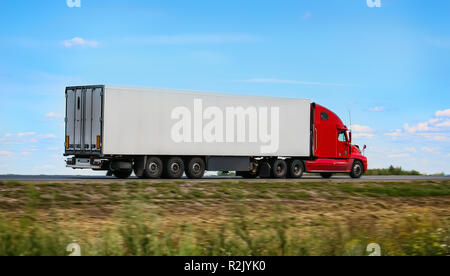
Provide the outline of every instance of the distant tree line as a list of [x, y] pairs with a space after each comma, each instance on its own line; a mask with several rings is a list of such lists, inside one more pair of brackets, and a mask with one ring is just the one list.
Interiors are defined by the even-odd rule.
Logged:
[[[392, 164], [389, 168], [381, 169], [368, 169], [366, 173], [366, 175], [407, 175], [418, 176], [425, 175], [415, 170], [411, 170], [411, 171], [404, 170], [400, 167], [394, 167]], [[433, 176], [446, 176], [444, 175], [446, 174], [442, 173], [440, 174], [436, 174]]]

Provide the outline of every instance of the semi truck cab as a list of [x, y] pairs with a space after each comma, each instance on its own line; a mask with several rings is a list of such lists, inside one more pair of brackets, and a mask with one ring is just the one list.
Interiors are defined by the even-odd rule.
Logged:
[[305, 171], [311, 173], [319, 173], [325, 178], [330, 178], [335, 173], [350, 173], [351, 177], [359, 178], [367, 169], [367, 158], [361, 152], [358, 146], [352, 145], [352, 132], [344, 125], [339, 117], [335, 113], [324, 107], [313, 103], [311, 107], [312, 120], [313, 124], [312, 128], [313, 146], [313, 152], [311, 160], [305, 160]]

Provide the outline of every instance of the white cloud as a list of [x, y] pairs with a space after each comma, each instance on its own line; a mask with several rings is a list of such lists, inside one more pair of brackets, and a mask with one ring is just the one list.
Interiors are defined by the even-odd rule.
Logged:
[[369, 111], [376, 112], [384, 112], [386, 110], [384, 106], [375, 106], [377, 107], [370, 108]]
[[99, 46], [99, 42], [92, 40], [86, 40], [82, 38], [78, 37], [75, 37], [75, 38], [68, 40], [63, 41], [62, 44], [63, 46], [67, 48], [71, 48], [76, 46], [83, 47], [90, 47], [95, 48]]
[[364, 133], [371, 132], [375, 131], [370, 127], [368, 126], [356, 125], [352, 125], [351, 127], [352, 131], [357, 132], [362, 132]]
[[447, 110], [437, 111], [435, 115], [437, 117], [450, 117], [450, 109], [445, 109]]
[[421, 150], [425, 152], [431, 153], [436, 151], [436, 148], [426, 147], [422, 147]]
[[414, 125], [404, 124], [403, 129], [398, 129], [392, 132], [385, 133], [386, 136], [391, 136], [393, 140], [397, 140], [400, 137], [410, 137], [408, 138], [417, 137], [423, 137], [428, 140], [431, 141], [445, 142], [450, 141], [450, 119], [443, 118], [449, 116], [450, 116], [450, 109], [447, 110], [439, 111], [435, 113], [436, 117], [434, 117], [425, 122], [421, 122]]
[[390, 136], [394, 139], [397, 139], [399, 137], [404, 136], [404, 134], [402, 130], [401, 129], [397, 129], [397, 130], [390, 132], [384, 134], [384, 135], [389, 136]]
[[409, 147], [402, 149], [406, 152], [416, 153], [417, 152], [416, 148], [412, 147]]
[[6, 151], [0, 151], [0, 156], [11, 156], [12, 154], [12, 152]]
[[48, 112], [50, 113], [45, 114], [45, 117], [50, 118], [64, 118], [65, 116], [64, 114], [52, 112]]
[[41, 139], [54, 139], [58, 137], [52, 134], [45, 134], [43, 135], [38, 135], [37, 137]]
[[372, 139], [376, 136], [374, 134], [366, 133], [354, 133], [356, 134], [352, 134], [353, 138], [361, 138]]
[[352, 132], [352, 136], [355, 138], [360, 138], [373, 139], [375, 136], [375, 134], [373, 134], [374, 131], [375, 130], [368, 126], [358, 125], [352, 125], [351, 128]]
[[399, 158], [410, 157], [410, 154], [408, 153], [399, 153], [395, 154], [389, 154], [388, 157], [391, 158]]
[[414, 126], [410, 126], [408, 123], [404, 124], [404, 130], [410, 133], [423, 132], [430, 131], [434, 131], [437, 129], [431, 125], [437, 122], [433, 119], [431, 119], [431, 120], [427, 122], [419, 123], [418, 124]]
[[38, 134], [34, 132], [23, 132], [21, 133], [13, 134], [9, 134], [4, 137], [6, 138], [1, 138], [0, 141], [2, 144], [6, 144], [10, 145], [15, 144], [33, 144], [38, 142], [41, 140], [50, 139], [54, 139], [58, 138], [56, 135], [52, 134]]
[[442, 128], [446, 127], [450, 127], [450, 120], [446, 120], [440, 123], [436, 124], [436, 127]]
[[[21, 133], [18, 133], [17, 136], [20, 137], [26, 137], [33, 136], [37, 133], [33, 132], [25, 132]], [[13, 135], [8, 136], [10, 137]]]
[[254, 79], [242, 80], [239, 82], [254, 83], [268, 83], [289, 84], [304, 85], [319, 86], [348, 86], [350, 85], [336, 83], [316, 82], [303, 81], [291, 80], [287, 80], [268, 78], [256, 78]]

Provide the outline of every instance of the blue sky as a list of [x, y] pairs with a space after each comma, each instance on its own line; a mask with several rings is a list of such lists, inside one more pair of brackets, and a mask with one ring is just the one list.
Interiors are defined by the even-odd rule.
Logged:
[[368, 145], [369, 167], [386, 167], [391, 164], [428, 173], [450, 172], [450, 15], [450, 1], [381, 0], [381, 7], [369, 8], [367, 0], [275, 1], [161, 1], [81, 0], [81, 7], [69, 8], [65, 0], [9, 0], [0, 4], [0, 116], [4, 119], [0, 125], [0, 173], [41, 174], [65, 174], [74, 172], [65, 168], [62, 155], [64, 139], [64, 87], [69, 85], [106, 84], [185, 89], [242, 94], [308, 98], [333, 110], [348, 124], [350, 109], [356, 143]]

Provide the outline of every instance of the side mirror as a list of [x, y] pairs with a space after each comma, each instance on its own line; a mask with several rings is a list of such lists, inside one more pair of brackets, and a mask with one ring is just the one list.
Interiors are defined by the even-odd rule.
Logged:
[[367, 148], [367, 146], [365, 144], [363, 148], [365, 151]]
[[349, 132], [349, 141], [351, 145], [352, 142], [352, 132]]

